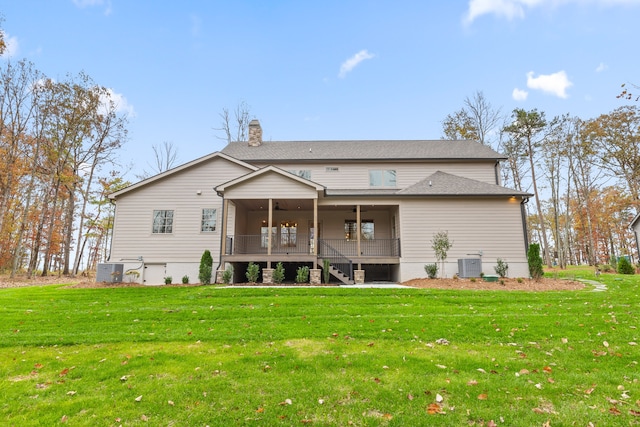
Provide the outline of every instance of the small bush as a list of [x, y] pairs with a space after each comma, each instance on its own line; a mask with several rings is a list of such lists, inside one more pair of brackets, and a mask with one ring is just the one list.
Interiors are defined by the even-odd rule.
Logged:
[[272, 276], [273, 282], [277, 284], [281, 284], [284, 279], [285, 275], [285, 270], [283, 265], [282, 262], [278, 262], [275, 269], [274, 270]]
[[307, 283], [309, 279], [309, 270], [310, 270], [308, 266], [302, 266], [297, 269], [296, 279], [296, 283]]
[[479, 274], [480, 278], [483, 278], [485, 274], [486, 273], [482, 272]]
[[499, 258], [497, 260], [497, 264], [494, 268], [495, 272], [502, 278], [505, 278], [507, 275], [509, 266], [508, 265], [503, 259]]
[[260, 269], [259, 265], [252, 262], [250, 262], [247, 268], [246, 275], [247, 280], [251, 283], [253, 283], [257, 282], [259, 276], [260, 270]]
[[622, 256], [624, 257], [619, 257], [617, 261], [617, 270], [619, 274], [635, 274], [635, 269], [628, 259], [629, 258]]
[[164, 283], [167, 284], [172, 284], [172, 276], [168, 276], [164, 277]]
[[475, 277], [471, 277], [470, 280], [470, 282], [474, 283], [476, 282], [476, 278]]
[[536, 243], [531, 243], [529, 247], [527, 254], [528, 263], [530, 275], [534, 280], [539, 281], [542, 277], [544, 273], [543, 268], [543, 262], [542, 258], [540, 254], [540, 245]]
[[612, 266], [608, 264], [605, 264], [600, 267], [600, 270], [606, 273], [610, 273], [613, 269]]
[[519, 278], [521, 277], [517, 278], [517, 282], [520, 284], [524, 282], [523, 278]]
[[434, 263], [435, 264], [428, 264], [424, 266], [425, 272], [426, 272], [429, 279], [433, 279], [437, 277], [438, 267], [438, 265]]
[[184, 284], [188, 284], [189, 282], [189, 277], [188, 275], [184, 275], [182, 278], [182, 283]]
[[505, 285], [505, 280], [502, 279], [498, 282], [503, 286]]
[[233, 276], [233, 269], [232, 265], [228, 265], [228, 266], [222, 275], [222, 279], [223, 283], [228, 285], [229, 284], [231, 283]]
[[199, 268], [199, 279], [201, 284], [207, 285], [211, 283], [212, 272], [213, 264], [213, 260], [211, 254], [209, 250], [205, 250], [201, 258]]

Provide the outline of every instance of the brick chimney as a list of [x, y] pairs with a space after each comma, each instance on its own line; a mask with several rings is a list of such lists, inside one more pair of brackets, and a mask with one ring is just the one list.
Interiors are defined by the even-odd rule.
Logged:
[[254, 147], [260, 146], [262, 143], [262, 131], [260, 123], [257, 119], [253, 119], [249, 124], [248, 129], [248, 142], [249, 146]]

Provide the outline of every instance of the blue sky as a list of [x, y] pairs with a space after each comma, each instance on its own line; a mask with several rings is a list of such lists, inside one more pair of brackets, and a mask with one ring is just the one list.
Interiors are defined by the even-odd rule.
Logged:
[[219, 113], [244, 101], [262, 125], [265, 140], [398, 139], [439, 139], [442, 135], [441, 120], [463, 106], [464, 99], [481, 90], [490, 103], [508, 115], [515, 108], [544, 110], [548, 117], [566, 113], [585, 119], [595, 117], [630, 102], [615, 98], [624, 82], [640, 83], [639, 37], [640, 0], [518, 0], [396, 1], [282, 1], [0, 0], [3, 28], [9, 47], [2, 60], [30, 59], [45, 75], [61, 81], [69, 73], [87, 72], [96, 83], [111, 88], [123, 111], [130, 113], [130, 138], [122, 152], [122, 163], [132, 165], [132, 174], [148, 168], [152, 145], [168, 141], [177, 146], [180, 164], [222, 148], [226, 142], [218, 138]]

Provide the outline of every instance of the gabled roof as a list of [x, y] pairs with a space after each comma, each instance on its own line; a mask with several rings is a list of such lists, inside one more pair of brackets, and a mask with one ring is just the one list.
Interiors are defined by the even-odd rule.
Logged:
[[233, 157], [249, 162], [255, 161], [282, 162], [298, 161], [367, 160], [432, 160], [436, 161], [453, 160], [466, 161], [489, 160], [505, 160], [505, 156], [500, 154], [489, 147], [474, 141], [460, 140], [367, 140], [356, 141], [264, 141], [260, 146], [251, 146], [246, 142], [232, 142], [225, 147], [222, 152]]
[[199, 158], [176, 167], [138, 182], [131, 185], [125, 188], [110, 194], [107, 196], [112, 200], [123, 194], [150, 184], [166, 177], [210, 160], [217, 157], [222, 158], [251, 170], [257, 170], [257, 167], [218, 151]]
[[325, 187], [307, 179], [298, 176], [277, 167], [270, 165], [251, 172], [219, 185], [214, 188], [215, 191], [219, 193], [224, 193], [225, 189], [268, 173], [272, 172], [283, 176], [292, 180], [314, 188], [317, 191], [323, 191]]
[[437, 171], [426, 178], [404, 189], [398, 191], [395, 195], [410, 196], [519, 196], [530, 197], [532, 194], [519, 191], [496, 185]]

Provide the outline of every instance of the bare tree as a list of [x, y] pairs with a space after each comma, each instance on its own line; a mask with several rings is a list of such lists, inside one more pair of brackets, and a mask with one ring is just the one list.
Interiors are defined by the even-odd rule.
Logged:
[[178, 151], [172, 142], [165, 141], [160, 145], [152, 145], [152, 149], [154, 154], [153, 164], [148, 163], [151, 171], [144, 170], [135, 177], [141, 180], [149, 178], [151, 176], [164, 172], [173, 168], [176, 164], [178, 160]]
[[442, 121], [443, 127], [443, 133], [446, 138], [455, 140], [462, 139], [476, 140], [480, 142], [484, 145], [492, 145], [490, 136], [498, 127], [503, 118], [500, 108], [494, 108], [487, 100], [482, 91], [476, 91], [472, 98], [466, 97], [464, 101], [464, 107], [452, 114], [450, 114]]
[[234, 141], [247, 141], [248, 137], [248, 126], [251, 119], [250, 107], [244, 100], [238, 103], [233, 112], [231, 112], [228, 108], [224, 107], [219, 115], [221, 119], [220, 127], [213, 129], [217, 131], [223, 132], [223, 136], [216, 136], [220, 139], [226, 140], [228, 144]]

